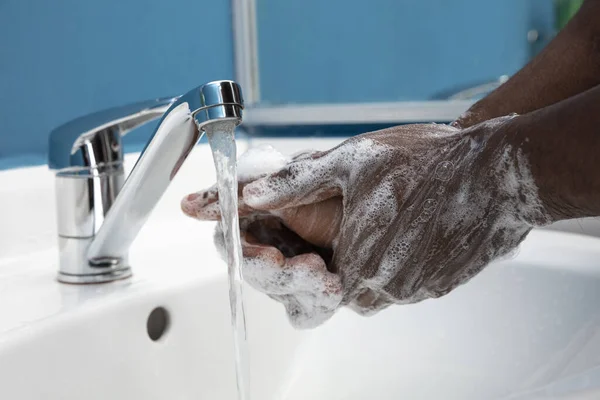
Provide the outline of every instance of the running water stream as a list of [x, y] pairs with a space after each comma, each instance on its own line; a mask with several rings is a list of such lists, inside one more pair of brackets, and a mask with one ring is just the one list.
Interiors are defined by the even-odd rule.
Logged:
[[227, 256], [229, 283], [229, 291], [232, 321], [238, 400], [249, 400], [249, 364], [246, 334], [246, 326], [242, 290], [242, 253], [239, 226], [238, 207], [238, 187], [236, 165], [236, 146], [234, 138], [235, 125], [234, 121], [223, 121], [218, 123], [208, 124], [205, 129], [211, 148], [216, 169], [220, 208], [222, 217], [221, 224]]

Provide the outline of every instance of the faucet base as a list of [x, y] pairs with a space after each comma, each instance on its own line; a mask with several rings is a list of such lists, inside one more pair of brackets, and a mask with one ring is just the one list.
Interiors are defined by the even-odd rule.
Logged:
[[59, 236], [59, 262], [58, 281], [63, 283], [80, 284], [105, 283], [130, 277], [132, 274], [127, 255], [121, 258], [103, 257], [90, 260], [87, 255], [89, 246], [95, 237], [80, 238], [66, 237]]
[[75, 284], [87, 284], [104, 283], [126, 279], [132, 276], [132, 271], [130, 267], [115, 269], [97, 274], [75, 275], [62, 272], [58, 272], [57, 280], [62, 283]]

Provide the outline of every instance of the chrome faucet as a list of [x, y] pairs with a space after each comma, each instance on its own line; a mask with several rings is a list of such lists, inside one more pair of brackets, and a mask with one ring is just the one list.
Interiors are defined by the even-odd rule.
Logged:
[[[239, 124], [242, 120], [243, 99], [240, 86], [232, 81], [214, 81], [194, 89], [183, 96], [147, 101], [94, 113], [71, 121], [53, 130], [49, 138], [49, 168], [56, 171], [57, 222], [59, 247], [59, 267], [58, 280], [67, 283], [96, 283], [113, 281], [131, 276], [131, 268], [128, 262], [128, 249], [188, 155], [201, 137], [207, 125], [232, 120]], [[129, 131], [161, 116], [159, 123], [127, 179], [124, 175], [121, 137]]]

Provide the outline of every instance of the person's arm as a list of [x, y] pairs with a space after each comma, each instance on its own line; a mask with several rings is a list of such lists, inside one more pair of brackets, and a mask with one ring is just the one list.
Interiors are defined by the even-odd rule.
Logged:
[[507, 124], [506, 131], [501, 133], [508, 135], [508, 139], [515, 147], [521, 150], [529, 161], [531, 172], [539, 189], [539, 195], [547, 210], [552, 213], [555, 220], [595, 216], [600, 216], [600, 85], [585, 92], [542, 109], [514, 118]]
[[[529, 114], [499, 117], [462, 130], [442, 124], [404, 125], [353, 137], [333, 149], [292, 160], [280, 171], [243, 183], [240, 210], [244, 257], [244, 277], [258, 290], [283, 303], [293, 324], [298, 327], [313, 327], [323, 323], [345, 304], [361, 314], [369, 315], [393, 304], [408, 304], [445, 295], [477, 274], [492, 261], [507, 254], [519, 244], [533, 227], [547, 225], [557, 220], [588, 216], [600, 216], [600, 171], [596, 166], [600, 148], [600, 86]], [[186, 198], [181, 205], [186, 214], [202, 220], [218, 219], [218, 193], [212, 188]]]
[[513, 113], [524, 114], [556, 103], [600, 84], [600, 0], [585, 0], [579, 11], [561, 32], [547, 45], [543, 51], [505, 83], [473, 106], [452, 124], [457, 127], [466, 128], [489, 119]]

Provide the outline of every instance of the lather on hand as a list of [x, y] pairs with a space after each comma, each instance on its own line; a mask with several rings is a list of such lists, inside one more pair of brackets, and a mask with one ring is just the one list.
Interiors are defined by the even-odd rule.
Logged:
[[[278, 172], [241, 185], [240, 213], [244, 244], [244, 277], [256, 288], [283, 302], [293, 323], [300, 327], [313, 327], [327, 319], [343, 304], [363, 314], [373, 313], [393, 303], [411, 303], [443, 295], [472, 277], [493, 259], [510, 251], [523, 239], [532, 226], [547, 224], [551, 219], [540, 202], [526, 159], [497, 133], [513, 117], [505, 117], [464, 130], [436, 124], [408, 125], [357, 136], [326, 152], [309, 154], [295, 159]], [[182, 205], [187, 214], [204, 220], [218, 218], [217, 194], [214, 188], [185, 198]]]

